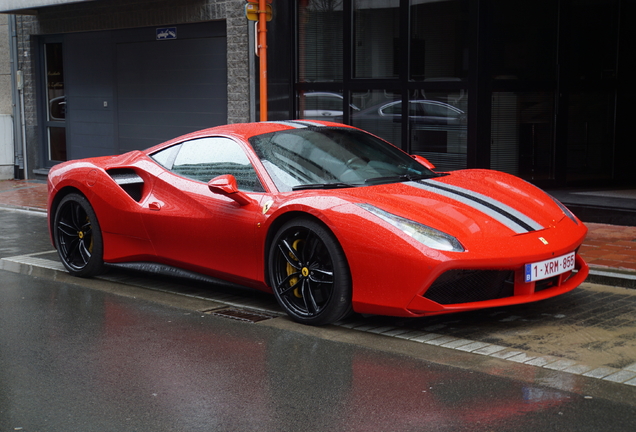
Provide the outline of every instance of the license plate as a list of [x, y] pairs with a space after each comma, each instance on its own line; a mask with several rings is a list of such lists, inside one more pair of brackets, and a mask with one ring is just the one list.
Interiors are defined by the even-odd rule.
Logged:
[[539, 262], [528, 264], [525, 265], [525, 281], [530, 282], [544, 279], [567, 272], [575, 268], [575, 252], [570, 253], [562, 256]]

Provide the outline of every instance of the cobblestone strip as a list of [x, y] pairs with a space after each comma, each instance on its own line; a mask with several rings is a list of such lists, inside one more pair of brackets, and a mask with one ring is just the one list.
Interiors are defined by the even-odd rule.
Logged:
[[606, 367], [594, 368], [590, 366], [578, 363], [572, 360], [550, 356], [543, 356], [512, 349], [497, 345], [444, 335], [437, 333], [406, 329], [398, 327], [376, 327], [364, 321], [349, 321], [336, 324], [340, 326], [359, 331], [374, 333], [385, 336], [403, 339], [410, 341], [488, 356], [496, 358], [562, 372], [629, 385], [636, 386], [636, 363], [632, 364], [621, 369]]

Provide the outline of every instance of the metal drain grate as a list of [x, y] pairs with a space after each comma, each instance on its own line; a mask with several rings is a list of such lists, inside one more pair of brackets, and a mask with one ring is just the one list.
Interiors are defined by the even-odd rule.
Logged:
[[205, 313], [216, 316], [254, 323], [274, 318], [276, 317], [276, 315], [268, 314], [267, 313], [251, 311], [234, 308], [228, 308], [224, 309], [216, 309], [208, 311], [205, 311]]

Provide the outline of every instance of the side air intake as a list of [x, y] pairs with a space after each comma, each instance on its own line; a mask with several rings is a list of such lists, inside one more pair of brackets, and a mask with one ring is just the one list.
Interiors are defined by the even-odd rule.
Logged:
[[116, 183], [133, 199], [138, 202], [142, 199], [143, 193], [144, 181], [133, 169], [123, 168], [121, 169], [116, 169], [108, 170], [107, 172]]

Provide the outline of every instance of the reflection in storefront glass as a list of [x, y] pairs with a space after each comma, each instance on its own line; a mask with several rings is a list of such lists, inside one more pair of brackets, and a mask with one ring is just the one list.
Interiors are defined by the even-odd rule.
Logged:
[[468, 21], [467, 2], [458, 0], [447, 0], [431, 2], [424, 0], [410, 0], [410, 48], [409, 75], [410, 79], [419, 81], [426, 80], [458, 80], [466, 77], [468, 70]]
[[545, 180], [554, 178], [554, 142], [553, 138], [554, 128], [554, 97], [552, 92], [509, 92], [493, 92], [492, 101], [491, 150], [491, 168], [519, 176], [528, 180]]
[[62, 57], [62, 43], [53, 43], [51, 44], [46, 44], [47, 89], [48, 117], [49, 120], [65, 120], [64, 79], [64, 75]]
[[66, 118], [66, 100], [64, 82], [64, 75], [62, 49], [62, 43], [49, 43], [45, 45], [46, 67], [47, 99], [48, 151], [49, 160], [54, 161], [67, 161], [65, 120]]
[[343, 77], [342, 59], [343, 21], [342, 0], [307, 0], [298, 3], [298, 74], [300, 82], [324, 82], [341, 81]]
[[[492, 40], [489, 47], [492, 51], [489, 61], [489, 67], [495, 80], [515, 81], [520, 80], [553, 80], [556, 67], [556, 53], [558, 29], [559, 2], [551, 0], [537, 0], [526, 2], [512, 2], [508, 0], [492, 0], [491, 5], [493, 12], [489, 30]], [[601, 23], [595, 23], [596, 26], [606, 31]], [[578, 41], [577, 45], [588, 46]], [[572, 18], [572, 23], [577, 21]]]
[[401, 93], [387, 90], [370, 90], [363, 92], [352, 92], [352, 102], [358, 110], [351, 109], [351, 121], [352, 125], [360, 128], [381, 137], [395, 145], [401, 148], [401, 126], [402, 122], [401, 105]]
[[400, 44], [399, 33], [399, 0], [370, 1], [366, 0], [354, 0], [354, 57], [353, 74], [355, 78], [397, 78], [399, 74], [399, 56], [396, 48]]
[[409, 130], [411, 145], [411, 153], [421, 155], [429, 159], [441, 171], [446, 171], [466, 168], [467, 138], [467, 114], [468, 96], [466, 92], [462, 90], [454, 93], [430, 92], [420, 91], [412, 96], [409, 105]]
[[298, 118], [316, 120], [323, 120], [328, 121], [343, 122], [343, 110], [344, 100], [342, 92], [316, 91], [310, 90], [299, 94], [298, 113]]
[[48, 127], [49, 141], [49, 160], [56, 161], [67, 161], [66, 144], [66, 128], [62, 127]]
[[568, 160], [567, 180], [571, 181], [590, 180], [600, 180], [608, 178], [612, 174], [614, 131], [613, 124], [615, 116], [615, 91], [607, 89], [591, 91], [581, 90], [571, 93], [569, 103], [567, 156]]

